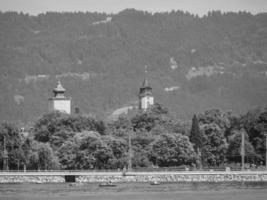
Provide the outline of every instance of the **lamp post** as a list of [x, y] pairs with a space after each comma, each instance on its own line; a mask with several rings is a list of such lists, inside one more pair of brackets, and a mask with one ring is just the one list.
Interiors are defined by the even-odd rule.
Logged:
[[132, 171], [132, 148], [131, 139], [131, 135], [132, 131], [130, 130], [128, 134], [128, 148], [129, 146], [128, 155], [128, 171]]

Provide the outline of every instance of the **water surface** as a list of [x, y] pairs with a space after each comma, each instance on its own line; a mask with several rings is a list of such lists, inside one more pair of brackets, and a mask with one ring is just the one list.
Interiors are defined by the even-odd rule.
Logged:
[[3, 200], [7, 199], [10, 200], [45, 200], [49, 199], [53, 200], [92, 199], [103, 199], [118, 200], [123, 199], [132, 200], [136, 199], [157, 200], [165, 199], [170, 200], [174, 199], [179, 200], [223, 200], [267, 200], [267, 183], [167, 183], [153, 186], [147, 183], [119, 183], [116, 187], [106, 188], [99, 187], [97, 183], [81, 184], [74, 185], [72, 184], [63, 183], [61, 184], [0, 184], [0, 199]]

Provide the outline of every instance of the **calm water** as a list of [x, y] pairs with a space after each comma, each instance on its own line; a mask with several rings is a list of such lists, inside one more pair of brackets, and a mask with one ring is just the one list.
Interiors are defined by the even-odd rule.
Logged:
[[10, 200], [39, 200], [50, 199], [57, 200], [62, 199], [66, 200], [73, 199], [108, 199], [115, 200], [125, 199], [130, 200], [134, 199], [157, 200], [163, 199], [204, 200], [214, 199], [229, 200], [233, 199], [236, 200], [267, 200], [267, 183], [180, 183], [164, 184], [153, 186], [143, 183], [135, 183], [117, 184], [117, 187], [111, 188], [103, 188], [98, 186], [98, 184], [85, 184], [72, 186], [69, 184], [63, 183], [65, 184], [4, 184], [0, 185], [0, 199], [3, 200], [7, 199]]

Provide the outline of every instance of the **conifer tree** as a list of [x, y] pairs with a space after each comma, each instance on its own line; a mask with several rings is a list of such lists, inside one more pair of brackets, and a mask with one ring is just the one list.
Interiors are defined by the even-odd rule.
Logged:
[[202, 137], [199, 126], [198, 120], [196, 115], [194, 115], [192, 121], [192, 125], [190, 135], [190, 140], [192, 144], [193, 142], [194, 149], [196, 153], [200, 153], [198, 152], [201, 151], [202, 147]]

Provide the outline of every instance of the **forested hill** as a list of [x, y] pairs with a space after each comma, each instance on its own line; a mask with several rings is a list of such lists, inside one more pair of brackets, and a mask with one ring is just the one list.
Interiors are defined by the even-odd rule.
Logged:
[[267, 13], [255, 15], [246, 12], [232, 13], [211, 12], [206, 16], [200, 17], [180, 11], [165, 13], [151, 13], [129, 9], [113, 15], [109, 15], [102, 13], [49, 13], [32, 16], [26, 14], [12, 12], [0, 13], [0, 120], [13, 120], [30, 121], [48, 112], [48, 99], [52, 94], [52, 90], [56, 85], [56, 80], [60, 79], [67, 91], [67, 95], [72, 97], [73, 109], [76, 105], [85, 114], [107, 117], [115, 110], [123, 107], [136, 104], [138, 90], [143, 80], [144, 66], [148, 65], [149, 79], [156, 101], [169, 108], [173, 115], [185, 119], [191, 118], [193, 114], [212, 108], [230, 109], [239, 113], [255, 107], [265, 105], [267, 101]]

